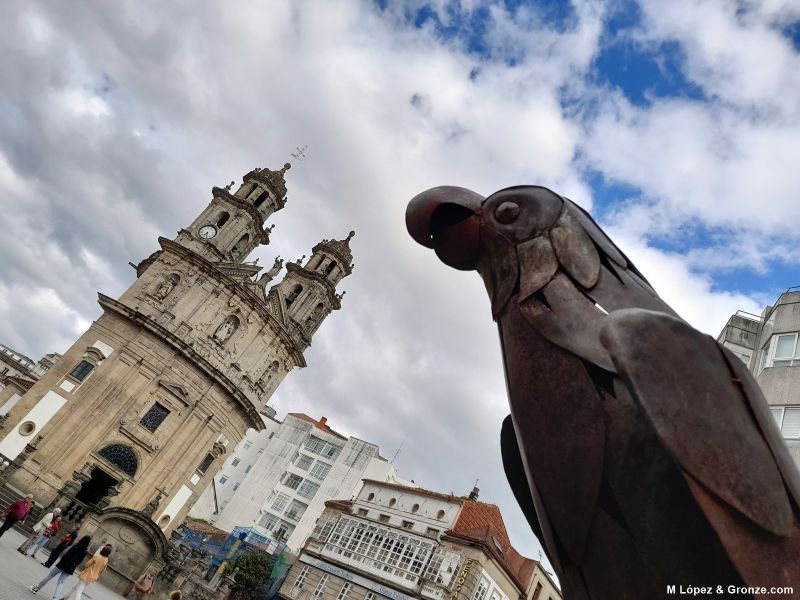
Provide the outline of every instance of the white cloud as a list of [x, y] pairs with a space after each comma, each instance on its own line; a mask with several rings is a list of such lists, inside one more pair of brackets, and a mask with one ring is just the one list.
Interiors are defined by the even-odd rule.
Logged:
[[[554, 31], [536, 12], [491, 7], [487, 28], [493, 56], [485, 60], [465, 51], [464, 39], [442, 39], [431, 26], [419, 30], [404, 23], [397, 5], [382, 12], [371, 2], [284, 1], [266, 5], [202, 2], [189, 5], [131, 2], [65, 5], [28, 3], [23, 13], [9, 16], [8, 35], [0, 38], [2, 101], [0, 108], [0, 201], [10, 225], [0, 239], [0, 340], [33, 356], [62, 349], [97, 313], [95, 291], [117, 296], [134, 278], [128, 265], [156, 250], [156, 238], [188, 224], [210, 199], [210, 186], [226, 184], [256, 166], [280, 166], [296, 146], [308, 144], [309, 158], [288, 171], [288, 207], [276, 216], [271, 245], [253, 254], [269, 265], [276, 253], [293, 261], [323, 238], [358, 232], [352, 244], [356, 264], [342, 308], [323, 325], [308, 354], [309, 369], [291, 374], [275, 399], [279, 410], [328, 416], [332, 426], [377, 443], [388, 457], [408, 435], [398, 462], [405, 476], [438, 490], [467, 492], [479, 477], [484, 499], [501, 505], [517, 547], [531, 557], [539, 551], [504, 481], [499, 459], [498, 430], [506, 410], [499, 349], [484, 290], [476, 275], [452, 272], [407, 237], [402, 220], [407, 200], [426, 188], [443, 184], [463, 185], [485, 194], [518, 183], [545, 183], [589, 207], [593, 197], [581, 170], [589, 164], [613, 179], [640, 186], [644, 195], [611, 219], [630, 254], [670, 302], [693, 323], [711, 333], [735, 308], [759, 309], [747, 296], [715, 288], [708, 276], [691, 269], [701, 260], [655, 251], [644, 242], [654, 233], [665, 235], [688, 220], [785, 236], [798, 216], [798, 184], [793, 179], [797, 132], [793, 103], [798, 98], [795, 77], [788, 71], [796, 59], [777, 40], [762, 45], [777, 60], [760, 79], [774, 98], [754, 87], [733, 88], [754, 65], [745, 57], [687, 43], [691, 77], [708, 78], [708, 92], [720, 95], [713, 104], [671, 99], [641, 109], [582, 80], [598, 52], [606, 10], [600, 2], [580, 1], [564, 31]], [[691, 36], [685, 19], [648, 5], [644, 38]], [[561, 107], [563, 90], [599, 105], [596, 117]], [[713, 37], [738, 34], [723, 10], [701, 7], [717, 16]], [[736, 43], [779, 35], [757, 22]], [[790, 10], [773, 2], [762, 20], [773, 22]], [[23, 32], [33, 27], [40, 31], [33, 45]], [[765, 114], [741, 106], [765, 102]], [[756, 198], [769, 198], [769, 211], [755, 205]], [[461, 2], [467, 12], [478, 10], [478, 2]]]

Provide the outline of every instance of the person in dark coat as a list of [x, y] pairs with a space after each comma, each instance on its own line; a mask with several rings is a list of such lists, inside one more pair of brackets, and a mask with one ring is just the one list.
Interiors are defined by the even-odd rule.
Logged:
[[4, 523], [0, 529], [0, 537], [17, 522], [26, 520], [33, 506], [33, 494], [28, 494], [23, 498], [15, 501], [5, 511]]
[[81, 525], [75, 525], [71, 531], [62, 537], [59, 543], [51, 552], [46, 562], [43, 562], [42, 565], [51, 568], [63, 551], [74, 543], [77, 538], [77, 536]]
[[49, 581], [58, 575], [58, 579], [54, 593], [53, 598], [59, 598], [63, 589], [64, 583], [80, 564], [86, 556], [88, 547], [91, 540], [89, 536], [83, 536], [73, 547], [66, 551], [53, 569], [36, 585], [29, 587], [29, 590], [35, 594]]

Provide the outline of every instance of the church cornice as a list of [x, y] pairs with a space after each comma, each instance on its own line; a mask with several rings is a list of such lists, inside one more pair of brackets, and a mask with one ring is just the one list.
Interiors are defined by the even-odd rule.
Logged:
[[302, 368], [307, 366], [303, 354], [302, 349], [298, 348], [296, 342], [287, 330], [256, 295], [237, 280], [220, 270], [216, 264], [211, 262], [184, 246], [178, 243], [163, 237], [159, 237], [159, 242], [163, 250], [168, 251], [199, 267], [209, 274], [213, 275], [227, 286], [233, 288], [240, 297], [247, 302], [248, 306], [259, 313], [272, 328], [283, 343], [296, 366]]
[[328, 298], [333, 310], [339, 310], [341, 307], [340, 297], [336, 293], [336, 289], [332, 283], [328, 280], [326, 276], [316, 271], [307, 269], [296, 263], [289, 263], [286, 267], [288, 272], [293, 273], [310, 280], [320, 283], [326, 291]]
[[102, 308], [113, 312], [143, 327], [169, 344], [198, 366], [236, 400], [249, 420], [249, 425], [258, 430], [264, 429], [263, 421], [254, 405], [229, 378], [178, 336], [170, 332], [147, 315], [101, 293], [98, 296], [98, 301]]
[[[260, 244], [269, 244], [269, 233], [263, 229], [265, 220], [264, 216], [250, 203], [235, 196], [225, 189], [217, 187], [212, 187], [212, 193], [215, 198], [221, 198], [238, 208], [248, 212], [254, 222], [259, 233], [256, 241]], [[284, 207], [280, 206], [277, 210]]]

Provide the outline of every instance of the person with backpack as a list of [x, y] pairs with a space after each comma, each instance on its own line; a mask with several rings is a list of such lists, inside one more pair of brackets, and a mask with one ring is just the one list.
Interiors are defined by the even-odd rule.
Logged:
[[5, 511], [4, 522], [0, 530], [0, 537], [17, 522], [24, 521], [28, 516], [32, 510], [34, 497], [32, 494], [28, 494], [24, 498], [16, 500]]
[[73, 547], [66, 551], [62, 557], [58, 562], [45, 577], [44, 579], [34, 586], [29, 587], [29, 590], [35, 594], [41, 590], [51, 579], [58, 576], [58, 580], [52, 598], [54, 599], [59, 598], [65, 582], [72, 574], [85, 557], [91, 540], [90, 536], [83, 536]]
[[80, 525], [75, 525], [70, 532], [62, 537], [59, 543], [51, 552], [47, 560], [41, 564], [49, 569], [53, 565], [64, 550], [65, 550], [73, 544], [77, 538], [78, 533], [80, 529]]

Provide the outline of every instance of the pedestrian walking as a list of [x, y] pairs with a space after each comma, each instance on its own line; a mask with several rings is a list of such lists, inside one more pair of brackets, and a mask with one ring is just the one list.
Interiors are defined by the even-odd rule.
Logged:
[[24, 498], [16, 500], [4, 511], [4, 522], [0, 529], [0, 537], [17, 522], [26, 520], [33, 506], [33, 500], [34, 498], [32, 494], [28, 494]]
[[131, 600], [142, 600], [147, 596], [154, 593], [155, 587], [155, 582], [156, 570], [151, 568], [141, 577], [135, 583], [130, 596]]
[[35, 544], [38, 539], [40, 534], [48, 527], [50, 526], [56, 516], [61, 514], [61, 508], [57, 508], [46, 514], [33, 527], [33, 532], [17, 549], [20, 553], [27, 554], [27, 551]]
[[50, 568], [56, 561], [63, 551], [72, 545], [77, 538], [78, 533], [80, 529], [80, 525], [75, 525], [70, 532], [63, 536], [58, 544], [51, 552], [46, 562], [42, 563], [42, 565]]
[[103, 547], [99, 555], [96, 555], [89, 559], [79, 577], [79, 580], [69, 593], [59, 600], [81, 600], [84, 589], [89, 585], [97, 581], [108, 566], [108, 557], [112, 551], [111, 545], [108, 545]]
[[33, 550], [30, 555], [32, 558], [36, 559], [36, 553], [59, 531], [62, 518], [61, 515], [56, 515], [50, 525], [41, 532], [34, 545]]
[[42, 581], [28, 589], [35, 594], [41, 590], [51, 579], [58, 576], [58, 580], [52, 598], [55, 599], [59, 598], [65, 582], [73, 573], [86, 556], [89, 544], [91, 540], [89, 536], [83, 536], [74, 546], [65, 552], [63, 556], [45, 577]]

